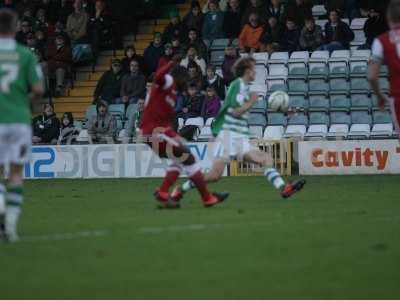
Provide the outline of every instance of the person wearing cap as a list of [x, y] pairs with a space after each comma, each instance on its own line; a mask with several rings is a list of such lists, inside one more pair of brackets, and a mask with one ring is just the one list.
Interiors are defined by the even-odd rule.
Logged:
[[170, 22], [165, 29], [162, 36], [162, 40], [165, 45], [165, 43], [169, 43], [171, 42], [173, 37], [177, 37], [181, 41], [183, 41], [186, 35], [187, 30], [186, 29], [184, 25], [180, 20], [179, 12], [176, 10], [172, 10], [170, 13]]
[[106, 102], [109, 104], [113, 104], [115, 100], [120, 97], [121, 83], [123, 74], [121, 65], [121, 61], [118, 59], [113, 59], [111, 63], [111, 68], [103, 74], [97, 84], [96, 88], [94, 92], [94, 99], [93, 103], [99, 103], [101, 100]]
[[164, 48], [162, 42], [162, 37], [160, 32], [155, 32], [153, 42], [145, 49], [144, 54], [144, 60], [146, 72], [146, 75], [149, 76], [155, 72], [158, 65], [160, 59], [164, 53]]
[[54, 109], [52, 105], [47, 103], [43, 105], [43, 110], [42, 114], [32, 119], [33, 134], [32, 141], [35, 144], [55, 144], [58, 139], [60, 131], [60, 124], [59, 120], [54, 112]]
[[64, 88], [64, 84], [65, 78], [67, 73], [71, 71], [72, 61], [72, 52], [70, 46], [66, 42], [63, 35], [57, 34], [54, 45], [50, 48], [47, 55], [48, 59], [48, 64], [49, 74], [55, 74], [56, 84], [55, 96], [58, 97], [60, 96]]
[[208, 11], [205, 16], [202, 31], [202, 39], [212, 40], [224, 37], [223, 29], [223, 25], [224, 13], [220, 11], [219, 4], [217, 0], [210, 0], [208, 6]]
[[88, 121], [88, 127], [89, 143], [96, 143], [113, 144], [117, 128], [116, 120], [114, 116], [109, 112], [108, 107], [108, 103], [104, 101], [100, 101], [96, 107], [96, 115], [91, 116], [91, 117]]

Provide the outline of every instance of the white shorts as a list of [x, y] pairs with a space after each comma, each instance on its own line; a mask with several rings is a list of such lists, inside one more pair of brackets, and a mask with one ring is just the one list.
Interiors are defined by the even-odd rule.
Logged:
[[31, 149], [32, 139], [32, 130], [30, 125], [22, 124], [0, 124], [0, 166], [7, 166], [11, 164], [22, 165], [29, 162]]
[[218, 158], [222, 158], [226, 160], [235, 159], [243, 159], [244, 155], [255, 149], [255, 148], [250, 142], [249, 136], [235, 132], [226, 130], [222, 130], [216, 138], [216, 142], [214, 156]]

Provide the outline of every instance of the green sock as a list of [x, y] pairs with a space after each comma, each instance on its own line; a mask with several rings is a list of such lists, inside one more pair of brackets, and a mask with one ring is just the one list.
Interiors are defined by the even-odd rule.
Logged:
[[21, 208], [24, 201], [23, 194], [23, 186], [10, 186], [7, 188], [6, 201], [6, 215], [5, 222], [6, 232], [12, 240], [18, 240], [17, 229], [18, 223], [21, 212]]
[[284, 188], [285, 184], [285, 182], [281, 176], [276, 169], [272, 168], [269, 168], [265, 170], [264, 175], [266, 176], [268, 181], [278, 190], [282, 190]]
[[195, 187], [191, 180], [188, 180], [184, 182], [181, 187], [181, 190], [185, 193], [189, 191]]

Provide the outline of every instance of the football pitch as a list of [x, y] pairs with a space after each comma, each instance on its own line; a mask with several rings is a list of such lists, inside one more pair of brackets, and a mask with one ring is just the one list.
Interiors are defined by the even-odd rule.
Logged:
[[204, 210], [196, 192], [191, 192], [183, 201], [183, 209], [172, 211], [156, 209], [151, 193], [160, 180], [72, 180], [29, 181], [26, 186], [26, 202], [20, 230], [22, 241], [15, 244], [0, 244], [0, 298], [5, 300], [118, 299], [152, 300], [157, 299], [189, 300], [240, 299], [330, 300], [359, 299], [400, 299], [400, 176], [349, 177], [308, 177], [304, 192], [289, 200], [282, 200], [263, 177], [228, 178], [213, 186], [215, 190], [232, 192], [229, 200], [219, 207]]

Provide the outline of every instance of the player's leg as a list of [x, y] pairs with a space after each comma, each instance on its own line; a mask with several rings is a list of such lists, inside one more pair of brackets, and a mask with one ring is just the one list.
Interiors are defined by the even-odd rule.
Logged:
[[394, 125], [396, 133], [399, 135], [399, 139], [400, 137], [400, 99], [392, 98], [391, 97], [390, 102], [391, 108], [392, 118], [394, 122]]
[[171, 186], [173, 186], [178, 179], [182, 171], [182, 169], [180, 165], [174, 162], [168, 167], [167, 171], [166, 169], [166, 174], [162, 183], [156, 190], [155, 192], [155, 196], [159, 202], [161, 202], [164, 207], [171, 208], [178, 208], [179, 206], [177, 202], [170, 202], [170, 195], [169, 191]]
[[5, 230], [5, 226], [4, 221], [5, 223], [6, 203], [6, 188], [4, 174], [4, 168], [3, 164], [0, 163], [0, 240], [4, 238]]
[[266, 152], [256, 149], [248, 151], [244, 155], [244, 161], [256, 164], [262, 165], [264, 168], [264, 175], [267, 179], [281, 194], [282, 198], [287, 198], [298, 192], [303, 188], [305, 184], [305, 180], [300, 180], [292, 182], [286, 183], [280, 174], [276, 169], [272, 167], [272, 157]]

